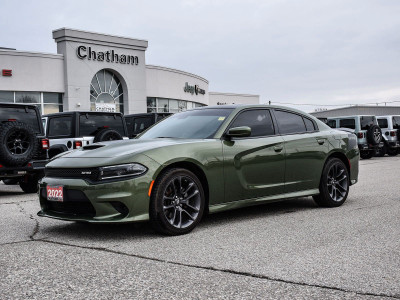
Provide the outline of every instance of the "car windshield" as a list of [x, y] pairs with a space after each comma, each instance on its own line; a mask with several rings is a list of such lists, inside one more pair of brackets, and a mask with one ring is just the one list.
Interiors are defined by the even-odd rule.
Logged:
[[194, 110], [178, 113], [158, 123], [143, 134], [138, 139], [166, 138], [202, 139], [212, 138], [224, 121], [231, 113], [234, 110], [225, 108], [223, 109], [215, 108], [217, 109], [206, 109]]
[[36, 134], [37, 134], [41, 133], [41, 129], [40, 118], [34, 109], [26, 107], [1, 107], [0, 110], [0, 120], [3, 121], [15, 121], [22, 122], [30, 126]]

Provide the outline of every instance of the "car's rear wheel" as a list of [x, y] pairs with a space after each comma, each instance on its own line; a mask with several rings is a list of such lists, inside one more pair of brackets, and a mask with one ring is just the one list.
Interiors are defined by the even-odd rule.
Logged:
[[399, 150], [396, 148], [392, 149], [394, 148], [388, 148], [387, 154], [390, 156], [395, 156], [399, 154]]
[[169, 235], [178, 235], [187, 233], [194, 229], [201, 219], [204, 211], [205, 201], [204, 193], [201, 182], [193, 173], [185, 169], [179, 168], [173, 168], [161, 174], [154, 185], [151, 196], [150, 207], [150, 218], [153, 228], [158, 232]]
[[326, 163], [324, 167], [320, 181], [320, 185], [319, 188], [320, 194], [313, 197], [315, 202], [320, 206], [327, 207], [338, 207], [344, 203], [348, 195], [350, 185], [349, 174], [346, 166], [340, 159], [336, 158], [330, 158]]
[[44, 177], [44, 173], [42, 172], [39, 173], [31, 175], [28, 175], [22, 179], [21, 180], [19, 183], [21, 189], [26, 193], [36, 193], [38, 190], [38, 183], [40, 179]]
[[376, 152], [375, 156], [381, 157], [385, 156], [385, 154], [389, 151], [387, 150], [391, 150], [387, 147], [385, 143], [383, 147], [377, 149]]
[[375, 153], [375, 151], [360, 151], [360, 157], [363, 159], [369, 159], [373, 157]]

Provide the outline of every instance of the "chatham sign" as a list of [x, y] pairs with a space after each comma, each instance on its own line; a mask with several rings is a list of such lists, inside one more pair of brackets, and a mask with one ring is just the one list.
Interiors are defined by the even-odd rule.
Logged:
[[115, 50], [109, 50], [104, 52], [92, 50], [92, 48], [90, 47], [82, 46], [82, 45], [77, 47], [77, 52], [76, 50], [77, 56], [81, 59], [86, 59], [96, 61], [102, 61], [114, 63], [126, 64], [137, 65], [139, 64], [139, 60], [138, 56], [127, 55], [123, 54], [118, 54], [113, 51]]

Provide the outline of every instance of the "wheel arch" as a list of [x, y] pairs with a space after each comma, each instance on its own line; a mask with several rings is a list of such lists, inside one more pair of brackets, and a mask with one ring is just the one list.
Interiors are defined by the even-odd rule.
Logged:
[[348, 172], [350, 176], [351, 168], [350, 162], [349, 160], [345, 154], [342, 152], [336, 151], [331, 153], [330, 153], [326, 159], [324, 163], [324, 167], [326, 165], [327, 161], [331, 158], [337, 158], [341, 160], [345, 165], [348, 171]]
[[186, 169], [190, 171], [195, 174], [200, 181], [202, 185], [204, 191], [205, 199], [205, 213], [208, 213], [209, 205], [209, 186], [207, 178], [205, 173], [201, 167], [197, 164], [194, 162], [185, 160], [181, 160], [179, 161], [175, 161], [163, 166], [163, 167], [158, 170], [156, 175], [154, 179], [157, 180], [161, 174], [168, 170], [175, 168], [181, 168]]

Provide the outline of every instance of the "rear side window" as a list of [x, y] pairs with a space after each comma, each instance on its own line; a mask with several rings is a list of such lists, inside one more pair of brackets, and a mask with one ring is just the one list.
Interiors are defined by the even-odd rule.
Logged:
[[38, 116], [37, 111], [31, 108], [19, 107], [1, 107], [0, 110], [0, 121], [16, 121], [24, 123], [31, 127], [36, 134], [42, 133], [41, 132], [41, 118]]
[[400, 129], [400, 116], [395, 116], [397, 117], [393, 117], [393, 128], [396, 129]]
[[344, 128], [355, 129], [355, 120], [353, 119], [344, 119], [340, 120], [340, 126], [338, 127]]
[[373, 125], [375, 125], [375, 117], [371, 116], [363, 116], [360, 118], [361, 124], [361, 130], [367, 130]]
[[302, 116], [293, 113], [282, 111], [277, 110], [276, 109], [275, 114], [278, 124], [280, 133], [282, 134], [301, 133], [308, 131], [307, 130]]
[[327, 123], [328, 126], [332, 128], [336, 128], [336, 120], [328, 120]]
[[251, 137], [264, 136], [274, 135], [275, 133], [273, 125], [271, 116], [269, 110], [264, 109], [260, 110], [251, 110], [245, 111], [239, 114], [230, 127], [231, 128], [245, 126], [251, 127]]
[[306, 130], [309, 131], [315, 131], [315, 127], [313, 122], [309, 119], [307, 118], [303, 118], [304, 120], [304, 122], [306, 126]]
[[121, 115], [114, 114], [100, 115], [90, 114], [86, 114], [80, 115], [79, 120], [80, 124], [79, 125], [79, 136], [92, 136], [96, 135], [99, 130], [106, 128], [110, 129], [115, 130], [121, 134], [122, 136], [126, 136], [124, 128], [124, 124], [123, 119]]
[[380, 128], [388, 128], [388, 123], [387, 119], [378, 119], [377, 122], [378, 120], [378, 124]]
[[71, 136], [72, 132], [72, 117], [70, 116], [65, 116], [63, 117], [59, 117], [49, 118], [48, 121], [48, 133], [49, 137], [60, 136]]

